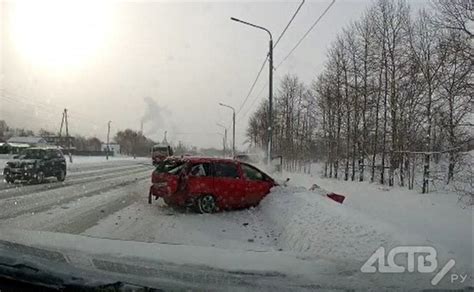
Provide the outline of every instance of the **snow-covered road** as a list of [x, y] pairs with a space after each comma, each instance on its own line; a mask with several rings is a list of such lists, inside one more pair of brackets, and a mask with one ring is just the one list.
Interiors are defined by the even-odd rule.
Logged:
[[[98, 163], [93, 162], [68, 165], [68, 176], [64, 182], [57, 182], [54, 178], [43, 184], [24, 184], [18, 183], [12, 184], [0, 183], [0, 211], [1, 225], [16, 226], [20, 228], [38, 230], [55, 230], [55, 226], [71, 224], [77, 225], [77, 221], [88, 221], [91, 226], [96, 224], [98, 220], [126, 206], [126, 202], [131, 205], [135, 200], [134, 195], [143, 195], [137, 193], [137, 188], [146, 185], [152, 166], [145, 160], [139, 159], [137, 160], [113, 161]], [[90, 219], [97, 218], [96, 222]], [[97, 208], [101, 206], [105, 208]]]
[[209, 215], [179, 212], [168, 207], [161, 199], [149, 205], [147, 201], [150, 173], [153, 168], [147, 159], [101, 162], [92, 160], [88, 163], [68, 164], [68, 176], [65, 182], [57, 182], [54, 178], [45, 184], [13, 184], [0, 183], [0, 226], [31, 230], [59, 232], [105, 238], [199, 246], [206, 246], [245, 250], [275, 250], [277, 239], [273, 231], [267, 229], [258, 212], [253, 209]]

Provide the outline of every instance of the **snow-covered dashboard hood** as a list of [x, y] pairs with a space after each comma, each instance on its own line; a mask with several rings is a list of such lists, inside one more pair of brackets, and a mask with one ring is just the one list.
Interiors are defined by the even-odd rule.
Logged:
[[46, 232], [11, 229], [0, 229], [0, 273], [7, 267], [26, 266], [35, 271], [38, 277], [48, 275], [54, 278], [60, 278], [62, 283], [102, 285], [119, 282], [142, 287], [150, 287], [168, 290], [182, 289], [215, 290], [269, 290], [290, 291], [313, 290], [317, 288], [331, 289], [366, 288], [368, 283], [358, 282], [354, 276], [356, 266], [321, 258], [303, 258], [290, 253], [280, 252], [235, 251], [211, 247], [206, 247], [123, 241], [88, 237], [84, 236]]

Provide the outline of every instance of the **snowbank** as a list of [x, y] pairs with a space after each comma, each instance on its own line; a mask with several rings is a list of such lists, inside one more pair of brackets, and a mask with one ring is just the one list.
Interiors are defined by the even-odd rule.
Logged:
[[[301, 187], [277, 187], [262, 201], [260, 207], [261, 215], [268, 225], [272, 227], [278, 236], [278, 244], [281, 249], [297, 253], [304, 258], [323, 258], [347, 263], [347, 267], [354, 269], [354, 262], [358, 271], [378, 247], [384, 247], [386, 252], [397, 246], [427, 246], [434, 247], [437, 252], [438, 271], [451, 259], [455, 259], [455, 265], [450, 272], [465, 275], [472, 277], [473, 256], [472, 251], [472, 221], [465, 222], [461, 227], [471, 226], [461, 234], [459, 232], [459, 227], [453, 226], [454, 232], [446, 231], [438, 224], [439, 220], [433, 220], [428, 229], [436, 234], [432, 237], [427, 237], [422, 225], [415, 223], [411, 229], [395, 224], [397, 220], [385, 220], [388, 216], [401, 217], [407, 216], [408, 220], [416, 218], [423, 218], [426, 214], [419, 212], [420, 206], [416, 206], [411, 211], [407, 204], [402, 212], [399, 206], [404, 204], [391, 204], [385, 201], [387, 210], [393, 206], [394, 211], [388, 212], [385, 216], [359, 210], [346, 202], [350, 201], [352, 195], [348, 195], [344, 204], [340, 204], [326, 197], [326, 191], [313, 192]], [[374, 282], [375, 287], [386, 285], [398, 290], [404, 287], [413, 289], [419, 285], [420, 289], [431, 287], [430, 282], [436, 273], [413, 273], [391, 274], [376, 273], [359, 275], [358, 278]], [[447, 287], [464, 287], [472, 285], [472, 278], [464, 283], [451, 283], [447, 275], [436, 288]], [[396, 259], [397, 264], [407, 265], [406, 255], [399, 255]], [[433, 213], [441, 210], [434, 208]], [[384, 204], [376, 201], [375, 205]], [[425, 212], [430, 216], [432, 211]], [[432, 231], [438, 227], [438, 232]], [[391, 200], [398, 200], [395, 196]], [[445, 246], [447, 242], [452, 244]], [[409, 203], [414, 201], [405, 200]], [[456, 217], [451, 215], [451, 219]]]
[[396, 245], [398, 241], [390, 235], [392, 227], [375, 221], [352, 209], [338, 203], [324, 196], [323, 193], [311, 192], [302, 188], [286, 187], [278, 187], [262, 201], [261, 206], [262, 216], [271, 223], [279, 235], [279, 243], [282, 248], [300, 252], [310, 253], [316, 255], [344, 259], [348, 258], [360, 261], [364, 261], [381, 245], [388, 247]]
[[328, 179], [306, 174], [284, 173], [282, 177], [290, 177], [290, 185], [296, 185], [308, 188], [315, 183], [327, 190], [345, 195], [346, 199], [342, 205], [302, 188], [275, 189], [262, 203], [262, 211], [282, 232], [282, 242], [290, 248], [300, 251], [307, 250], [314, 253], [336, 256], [348, 256], [366, 259], [378, 246], [383, 246], [387, 249], [394, 245], [423, 245], [435, 247], [438, 252], [439, 262], [444, 263], [451, 258], [456, 260], [456, 267], [462, 271], [473, 270], [474, 254], [473, 209], [459, 203], [456, 193], [436, 192], [425, 194], [399, 187], [390, 188], [376, 184]]

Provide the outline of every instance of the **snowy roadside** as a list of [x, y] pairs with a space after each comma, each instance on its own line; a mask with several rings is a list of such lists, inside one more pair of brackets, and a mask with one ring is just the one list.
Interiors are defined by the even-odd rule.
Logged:
[[[433, 193], [424, 195], [402, 188], [389, 189], [376, 184], [348, 182], [302, 174], [283, 173], [281, 178], [289, 177], [291, 187], [274, 189], [261, 203], [262, 214], [281, 234], [278, 244], [296, 251], [341, 258], [347, 257], [358, 260], [366, 260], [379, 246], [384, 246], [386, 250], [398, 245], [434, 246], [437, 250], [440, 266], [452, 258], [456, 260], [455, 268], [461, 272], [472, 274], [474, 261], [473, 252], [473, 215], [472, 208], [463, 208], [459, 203], [455, 194]], [[315, 183], [326, 190], [346, 195], [346, 199], [342, 205], [307, 189]]]
[[279, 236], [278, 243], [283, 249], [315, 255], [341, 259], [350, 259], [360, 261], [366, 260], [380, 245], [392, 247], [398, 244], [397, 239], [391, 236], [390, 226], [379, 222], [375, 223], [367, 216], [332, 200], [320, 194], [296, 187], [276, 187], [261, 203], [260, 208], [263, 216], [272, 226], [276, 227]]

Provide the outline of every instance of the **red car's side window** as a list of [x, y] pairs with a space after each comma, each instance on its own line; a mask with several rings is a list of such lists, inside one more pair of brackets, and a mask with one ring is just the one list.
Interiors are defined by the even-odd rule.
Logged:
[[214, 166], [214, 175], [215, 177], [240, 179], [240, 176], [237, 164], [233, 163], [215, 163]]
[[249, 165], [245, 164], [241, 164], [242, 169], [245, 176], [248, 180], [259, 181], [265, 181], [265, 176], [262, 172], [255, 168]]
[[209, 163], [200, 163], [193, 165], [190, 170], [189, 175], [194, 176], [203, 177], [207, 176], [211, 176], [210, 165]]

